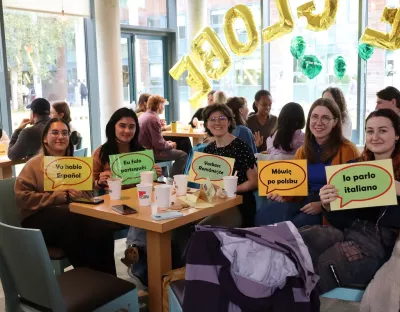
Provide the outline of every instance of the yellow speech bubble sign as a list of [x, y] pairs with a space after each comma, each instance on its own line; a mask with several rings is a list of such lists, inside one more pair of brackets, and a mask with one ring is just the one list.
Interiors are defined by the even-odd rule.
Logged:
[[51, 191], [68, 189], [85, 190], [92, 190], [93, 188], [92, 174], [93, 160], [91, 157], [58, 157], [46, 156], [44, 159], [44, 191]]
[[9, 144], [1, 143], [0, 146], [0, 157], [3, 157], [7, 155], [8, 145]]
[[259, 181], [258, 183], [260, 196], [265, 196], [270, 193], [277, 193], [282, 196], [308, 196], [307, 169], [307, 160], [292, 160], [288, 161], [258, 161], [258, 171]]

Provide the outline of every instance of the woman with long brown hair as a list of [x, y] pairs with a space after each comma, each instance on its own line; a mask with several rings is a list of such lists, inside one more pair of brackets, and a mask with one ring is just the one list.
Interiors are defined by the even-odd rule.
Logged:
[[308, 185], [308, 196], [304, 198], [289, 198], [282, 202], [282, 198], [277, 194], [269, 194], [268, 197], [273, 202], [268, 202], [257, 211], [256, 220], [256, 225], [265, 225], [288, 220], [293, 222], [298, 227], [322, 223], [321, 209], [321, 202], [319, 196], [319, 191], [326, 183], [325, 166], [344, 164], [350, 160], [355, 159], [359, 154], [356, 146], [351, 142], [344, 138], [342, 134], [341, 115], [339, 108], [331, 99], [321, 98], [314, 102], [310, 109], [307, 120], [304, 144], [296, 153], [294, 159], [307, 159]]
[[[394, 246], [400, 225], [400, 211], [398, 205], [336, 211], [330, 211], [330, 203], [338, 199], [338, 194], [334, 185], [324, 185], [320, 191], [320, 199], [322, 203], [324, 216], [331, 226], [327, 227], [316, 226], [300, 229], [300, 233], [309, 250], [316, 272], [321, 278], [318, 285], [321, 292], [326, 292], [336, 287], [354, 284], [366, 286], [383, 263], [389, 258]], [[400, 188], [400, 120], [397, 114], [391, 109], [382, 109], [373, 112], [366, 118], [366, 144], [362, 155], [351, 162], [369, 161], [387, 159], [392, 159], [397, 197], [399, 202]], [[379, 285], [386, 285], [385, 281]]]
[[324, 98], [328, 98], [334, 101], [338, 106], [340, 110], [342, 118], [342, 130], [343, 136], [349, 140], [351, 140], [352, 134], [352, 123], [350, 117], [348, 113], [346, 101], [345, 97], [341, 89], [336, 87], [329, 87], [322, 93], [322, 97]]
[[28, 161], [17, 178], [15, 185], [15, 194], [17, 206], [20, 210], [20, 219], [23, 227], [40, 229], [47, 245], [63, 249], [74, 268], [81, 267], [87, 267], [111, 274], [116, 275], [114, 259], [114, 241], [112, 229], [108, 227], [105, 221], [73, 213], [68, 208], [69, 202], [81, 197], [86, 197], [85, 193], [75, 189], [48, 191], [44, 191], [44, 156], [73, 157], [73, 146], [70, 140], [70, 127], [63, 118], [53, 118], [47, 122], [43, 130], [42, 139], [42, 152]]

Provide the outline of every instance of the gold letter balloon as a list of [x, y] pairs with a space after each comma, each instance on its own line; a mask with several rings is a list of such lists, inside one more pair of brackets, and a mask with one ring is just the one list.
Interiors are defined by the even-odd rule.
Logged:
[[289, 33], [293, 31], [294, 25], [294, 21], [290, 9], [289, 0], [276, 0], [276, 4], [279, 14], [280, 18], [279, 22], [275, 23], [275, 24], [270, 26], [263, 29], [262, 32], [263, 39], [265, 43], [270, 42], [276, 39]]
[[299, 18], [304, 16], [307, 20], [308, 24], [307, 24], [306, 28], [313, 31], [322, 31], [327, 29], [334, 24], [337, 12], [338, 6], [338, 0], [325, 0], [325, 5], [324, 10], [321, 14], [316, 14], [312, 13], [315, 9], [314, 1], [310, 1], [302, 5], [297, 8], [297, 14]]
[[202, 104], [206, 98], [208, 93], [212, 89], [204, 73], [198, 68], [189, 55], [184, 56], [170, 69], [169, 74], [177, 81], [183, 73], [187, 70], [188, 74], [186, 81], [189, 86], [196, 89], [201, 89], [197, 92], [188, 101], [196, 108], [202, 105]]
[[[240, 56], [244, 56], [249, 55], [256, 50], [259, 43], [259, 38], [257, 29], [252, 12], [248, 7], [242, 4], [240, 4], [233, 7], [227, 11], [224, 17], [224, 31], [227, 42], [233, 53]], [[247, 33], [247, 41], [244, 43], [239, 40], [237, 36], [234, 28], [234, 24], [237, 19], [242, 19], [245, 25]]]
[[379, 48], [391, 50], [396, 50], [400, 48], [400, 8], [391, 8], [385, 7], [382, 16], [381, 21], [387, 23], [392, 26], [390, 32], [386, 32], [378, 31], [367, 26], [362, 37], [361, 38], [362, 42]]
[[[206, 27], [196, 35], [193, 40], [192, 45], [192, 50], [195, 55], [203, 61], [206, 74], [212, 79], [217, 80], [225, 75], [229, 70], [231, 68], [232, 62], [229, 54], [218, 37], [215, 31], [210, 27]], [[211, 47], [208, 51], [203, 45], [207, 42]], [[219, 59], [219, 64], [216, 66], [212, 63], [217, 59]]]

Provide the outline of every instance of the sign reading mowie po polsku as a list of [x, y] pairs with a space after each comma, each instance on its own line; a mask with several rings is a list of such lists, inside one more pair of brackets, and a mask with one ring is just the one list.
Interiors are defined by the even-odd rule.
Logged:
[[275, 160], [273, 161], [258, 161], [258, 172], [259, 180], [258, 178], [259, 196], [266, 196], [271, 193], [276, 193], [283, 196], [308, 196], [307, 169], [307, 160]]

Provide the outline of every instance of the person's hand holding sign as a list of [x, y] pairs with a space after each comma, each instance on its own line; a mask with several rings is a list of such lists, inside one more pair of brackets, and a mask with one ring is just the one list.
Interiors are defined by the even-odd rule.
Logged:
[[320, 193], [319, 193], [322, 204], [325, 210], [330, 211], [330, 203], [334, 201], [338, 198], [338, 192], [334, 185], [325, 185], [320, 189]]
[[307, 204], [302, 208], [299, 210], [302, 211], [304, 213], [312, 215], [316, 215], [320, 213], [321, 213], [322, 209], [321, 206], [321, 202], [319, 201], [317, 202], [312, 202]]
[[267, 194], [267, 199], [274, 201], [281, 202], [283, 202], [283, 197], [276, 193], [271, 193]]
[[100, 186], [104, 187], [108, 187], [107, 179], [111, 178], [111, 171], [105, 171], [100, 173], [99, 178], [97, 184]]

